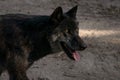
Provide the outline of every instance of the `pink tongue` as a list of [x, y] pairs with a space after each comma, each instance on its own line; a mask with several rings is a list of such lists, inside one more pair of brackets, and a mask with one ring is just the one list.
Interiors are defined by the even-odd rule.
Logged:
[[73, 58], [76, 60], [74, 61], [79, 61], [80, 59], [79, 52], [78, 54], [75, 50], [75, 52], [73, 52]]

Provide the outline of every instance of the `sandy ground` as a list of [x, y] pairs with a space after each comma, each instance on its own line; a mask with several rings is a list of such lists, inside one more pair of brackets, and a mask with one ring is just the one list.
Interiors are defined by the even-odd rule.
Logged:
[[[77, 15], [79, 23], [80, 31], [80, 35], [84, 40], [88, 46], [88, 48], [84, 51], [80, 52], [81, 58], [81, 60], [77, 62], [71, 60], [62, 52], [57, 54], [49, 55], [45, 57], [34, 63], [34, 64], [29, 70], [28, 68], [27, 74], [30, 80], [41, 80], [42, 77], [43, 79], [42, 80], [120, 80], [120, 0], [0, 0], [0, 14], [17, 13], [41, 15], [43, 14], [50, 15], [54, 9], [58, 6], [62, 6], [65, 12], [66, 11], [78, 3], [79, 7]], [[9, 79], [8, 75], [6, 70], [6, 72], [4, 72], [0, 78], [0, 80], [7, 80]]]

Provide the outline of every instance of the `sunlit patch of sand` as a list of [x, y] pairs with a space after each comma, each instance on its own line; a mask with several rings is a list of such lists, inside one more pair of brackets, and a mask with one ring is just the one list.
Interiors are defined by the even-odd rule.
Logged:
[[79, 35], [84, 38], [84, 37], [89, 38], [92, 40], [93, 38], [93, 42], [95, 40], [99, 42], [103, 42], [107, 43], [116, 44], [116, 45], [120, 44], [120, 31], [108, 30], [85, 30], [81, 29], [83, 30], [79, 30]]
[[82, 37], [88, 36], [89, 37], [96, 37], [107, 36], [120, 34], [120, 31], [106, 30], [85, 30], [81, 29], [83, 30], [79, 30], [79, 35]]

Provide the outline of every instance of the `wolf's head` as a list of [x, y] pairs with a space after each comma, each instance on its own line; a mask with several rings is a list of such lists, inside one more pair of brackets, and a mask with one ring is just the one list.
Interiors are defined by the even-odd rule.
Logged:
[[65, 13], [64, 14], [61, 7], [56, 8], [54, 12], [52, 14], [50, 18], [50, 19], [54, 25], [53, 27], [52, 25], [52, 31], [50, 37], [50, 41], [52, 42], [51, 45], [58, 48], [59, 45], [59, 49], [61, 46], [62, 51], [63, 49], [66, 54], [67, 52], [67, 55], [71, 58], [75, 60], [79, 60], [79, 53], [78, 55], [77, 51], [83, 50], [87, 47], [86, 45], [80, 37], [79, 34], [78, 20], [77, 22], [76, 17], [77, 7], [79, 6], [76, 6], [74, 7], [67, 12]]

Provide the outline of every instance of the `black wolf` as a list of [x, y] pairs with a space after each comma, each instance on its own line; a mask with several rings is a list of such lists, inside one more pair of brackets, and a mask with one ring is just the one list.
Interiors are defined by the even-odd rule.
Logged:
[[27, 76], [26, 75], [26, 71], [33, 62], [51, 53], [55, 53], [64, 50], [70, 58], [75, 60], [79, 60], [79, 56], [77, 52], [75, 51], [80, 50], [84, 50], [86, 47], [86, 45], [80, 37], [79, 38], [78, 31], [79, 33], [78, 23], [76, 19], [77, 6], [76, 6], [71, 9], [68, 12], [64, 13], [63, 12], [61, 7], [56, 8], [52, 15], [48, 16], [42, 16], [30, 15], [18, 14], [14, 14], [0, 15], [0, 74], [5, 70], [7, 70], [9, 74], [10, 78], [10, 80], [28, 80]]

